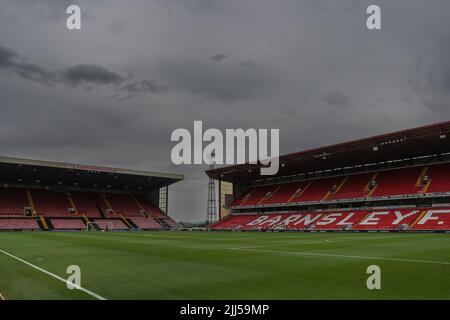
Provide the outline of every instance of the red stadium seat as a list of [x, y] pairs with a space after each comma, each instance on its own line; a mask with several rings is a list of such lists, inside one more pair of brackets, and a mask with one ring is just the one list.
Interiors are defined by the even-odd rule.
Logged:
[[31, 207], [26, 194], [26, 189], [12, 188], [0, 188], [0, 216], [24, 216], [24, 207]]
[[116, 214], [116, 215], [120, 215], [128, 217], [142, 217], [141, 209], [138, 205], [129, 194], [114, 194], [105, 194], [102, 200], [98, 200], [104, 202], [106, 201], [105, 208], [112, 209], [112, 212]]
[[450, 192], [450, 164], [444, 164], [442, 165], [430, 166], [426, 174], [430, 179], [430, 183], [427, 189], [427, 193], [435, 193]]
[[422, 167], [411, 168], [394, 170], [380, 172], [376, 179], [377, 185], [374, 191], [371, 195], [373, 197], [390, 196], [410, 194], [418, 194], [423, 192], [424, 186], [416, 184], [418, 180], [423, 169]]
[[46, 190], [40, 189], [30, 189], [30, 191], [34, 204], [37, 215], [52, 216], [65, 216], [69, 215], [69, 209], [71, 205], [68, 199], [67, 193], [57, 192], [51, 192]]
[[346, 226], [350, 226], [349, 230], [354, 228], [352, 227], [359, 222], [367, 215], [367, 211], [346, 211], [342, 212], [336, 211], [338, 212], [329, 212], [324, 215], [320, 220], [315, 223], [315, 229], [320, 230], [342, 230], [346, 228]]
[[78, 230], [85, 229], [86, 225], [82, 219], [51, 219], [51, 223], [52, 223], [54, 229], [61, 230], [67, 229], [70, 230]]
[[31, 218], [25, 218], [21, 219], [17, 218], [10, 218], [6, 219], [2, 218], [1, 220], [0, 218], [0, 230], [40, 230], [39, 224], [38, 223], [36, 219]]
[[99, 217], [101, 216], [98, 208], [92, 194], [85, 192], [71, 192], [70, 194], [70, 198], [71, 198], [75, 206], [77, 211], [80, 215], [84, 215], [88, 217]]
[[150, 217], [133, 217], [129, 219], [137, 226], [142, 229], [162, 229], [162, 226], [152, 218]]
[[431, 230], [429, 231], [438, 230], [450, 230], [450, 208], [435, 208], [423, 211], [421, 215], [413, 226], [411, 230]]
[[373, 173], [368, 173], [366, 174], [360, 174], [348, 176], [348, 177], [344, 182], [340, 189], [334, 193], [331, 193], [327, 198], [327, 200], [336, 199], [350, 199], [361, 198], [367, 196], [369, 191], [367, 188], [368, 185], [374, 175]]
[[282, 184], [250, 187], [231, 204], [231, 208], [249, 208], [253, 207], [289, 205], [307, 203], [347, 201], [368, 198], [383, 198], [422, 195], [426, 193], [446, 192], [450, 193], [450, 163], [440, 165], [416, 167], [357, 174], [346, 176], [318, 179], [300, 182], [289, 182]]
[[154, 205], [144, 196], [140, 195], [136, 195], [135, 198], [141, 207], [149, 214], [153, 217], [159, 217], [164, 218], [168, 216], [161, 210]]
[[390, 210], [382, 209], [374, 210], [368, 213], [353, 229], [356, 230], [395, 230], [401, 225], [405, 224], [409, 226], [413, 221], [417, 218], [421, 211], [421, 209], [402, 209], [396, 210], [394, 209]]
[[116, 219], [94, 219], [94, 221], [92, 221], [100, 227], [98, 228], [104, 229], [108, 229], [112, 228], [114, 230], [125, 230], [129, 229], [129, 227], [125, 225], [125, 224], [122, 220]]

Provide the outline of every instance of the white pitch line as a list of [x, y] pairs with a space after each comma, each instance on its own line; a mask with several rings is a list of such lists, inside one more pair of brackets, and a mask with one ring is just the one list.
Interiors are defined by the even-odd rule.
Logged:
[[251, 246], [234, 247], [228, 249], [249, 249], [258, 248], [279, 247], [296, 245], [307, 244], [305, 245], [316, 244], [323, 244], [324, 242], [333, 243], [337, 241], [343, 242], [347, 241], [360, 240], [374, 240], [390, 238], [398, 238], [396, 237], [380, 237], [350, 238], [337, 238], [322, 240], [318, 240], [317, 238], [311, 237], [307, 238], [307, 237], [299, 239], [298, 241], [289, 241], [291, 242], [283, 241], [277, 241], [276, 244], [270, 244]]
[[50, 276], [67, 284], [69, 284], [73, 287], [88, 294], [89, 295], [99, 300], [107, 300], [107, 299], [89, 290], [70, 282], [63, 278], [46, 270], [35, 265], [22, 259], [11, 254], [5, 251], [0, 249], [0, 252], [8, 256], [29, 266]]
[[229, 248], [232, 250], [236, 250], [254, 252], [268, 253], [277, 254], [287, 254], [294, 255], [311, 256], [343, 258], [358, 259], [366, 259], [379, 260], [392, 261], [407, 262], [420, 263], [433, 264], [446, 265], [450, 265], [450, 262], [440, 261], [421, 260], [413, 259], [391, 258], [378, 257], [368, 256], [346, 255], [334, 254], [316, 253], [306, 252], [291, 252], [279, 251], [263, 250], [240, 248]]
[[0, 300], [6, 300], [2, 294], [0, 292]]

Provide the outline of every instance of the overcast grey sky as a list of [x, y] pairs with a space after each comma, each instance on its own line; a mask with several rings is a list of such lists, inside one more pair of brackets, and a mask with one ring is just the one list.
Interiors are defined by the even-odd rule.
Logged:
[[[171, 188], [170, 211], [177, 220], [201, 220], [205, 216], [207, 180], [202, 166], [177, 167], [170, 164], [170, 133], [177, 128], [192, 128], [193, 120], [203, 120], [206, 127], [225, 128], [279, 128], [281, 153], [292, 152], [307, 148], [448, 119], [450, 114], [450, 0], [397, 0], [393, 1], [323, 0], [91, 0], [87, 1], [53, 0], [0, 0], [0, 155], [183, 173], [187, 179]], [[382, 11], [382, 31], [370, 31], [365, 27], [366, 9], [369, 4], [379, 4]], [[66, 30], [66, 6], [77, 3], [82, 8], [82, 31]]]

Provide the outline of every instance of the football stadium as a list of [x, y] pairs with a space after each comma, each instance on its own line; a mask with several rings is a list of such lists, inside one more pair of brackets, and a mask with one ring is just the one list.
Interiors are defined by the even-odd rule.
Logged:
[[288, 319], [302, 317], [385, 317], [433, 316], [450, 311], [450, 0], [95, 0], [0, 0], [0, 320], [12, 317], [109, 317], [143, 316], [159, 319]]
[[[323, 299], [449, 299], [450, 237], [450, 121], [447, 121], [281, 156], [279, 174], [265, 178], [258, 173], [259, 165], [248, 164], [214, 168], [205, 172], [218, 186], [219, 221], [197, 230], [184, 228], [170, 217], [168, 187], [182, 180], [183, 175], [0, 157], [1, 186], [0, 193], [0, 230], [0, 285], [0, 299]], [[373, 264], [384, 270], [382, 290], [368, 290], [366, 286], [367, 268]], [[67, 290], [68, 267], [74, 265], [81, 269], [82, 281], [78, 290]]]

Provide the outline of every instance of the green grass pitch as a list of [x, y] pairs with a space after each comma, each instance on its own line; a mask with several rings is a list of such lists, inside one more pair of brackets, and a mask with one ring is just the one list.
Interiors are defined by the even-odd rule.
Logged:
[[[450, 299], [450, 234], [374, 233], [263, 233], [241, 232], [165, 232], [0, 232], [0, 292], [5, 299], [96, 299], [81, 290], [68, 290], [65, 283], [53, 277], [42, 270], [67, 279], [66, 268], [70, 265], [78, 265], [81, 269], [81, 286], [107, 299]], [[381, 290], [368, 290], [366, 286], [367, 275], [366, 270], [369, 265], [378, 265], [381, 269]], [[22, 260], [13, 259], [6, 252]], [[38, 267], [43, 270], [34, 269], [31, 265]]]

